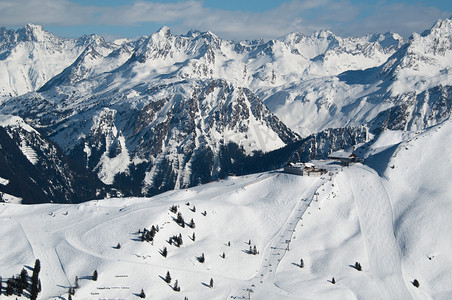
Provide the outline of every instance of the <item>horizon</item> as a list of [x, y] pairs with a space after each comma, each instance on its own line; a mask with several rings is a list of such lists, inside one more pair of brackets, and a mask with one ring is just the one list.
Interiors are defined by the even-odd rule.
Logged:
[[338, 0], [324, 0], [320, 1], [306, 0], [243, 1], [233, 0], [223, 4], [213, 0], [162, 0], [158, 1], [114, 0], [98, 0], [94, 2], [86, 0], [64, 0], [56, 2], [52, 0], [35, 1], [31, 0], [0, 0], [0, 26], [16, 30], [28, 24], [41, 25], [47, 31], [64, 38], [76, 38], [85, 35], [97, 34], [110, 41], [124, 38], [131, 39], [154, 33], [164, 26], [168, 26], [173, 34], [182, 35], [192, 30], [198, 30], [202, 32], [210, 31], [222, 38], [236, 41], [261, 39], [268, 40], [276, 39], [293, 32], [297, 32], [308, 35], [323, 30], [329, 30], [340, 37], [355, 37], [370, 34], [392, 32], [407, 38], [414, 33], [420, 33], [432, 27], [438, 19], [444, 19], [452, 17], [452, 3], [443, 0], [419, 1], [413, 4], [407, 0], [401, 1], [392, 0], [380, 1]]

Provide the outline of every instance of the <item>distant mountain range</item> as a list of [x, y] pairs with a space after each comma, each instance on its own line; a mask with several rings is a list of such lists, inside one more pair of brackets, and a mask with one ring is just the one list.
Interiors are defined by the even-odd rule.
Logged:
[[[154, 34], [131, 41], [108, 42], [98, 35], [84, 36], [78, 39], [63, 39], [45, 31], [41, 26], [29, 25], [16, 31], [0, 28], [0, 114], [4, 115], [1, 127], [12, 140], [1, 139], [2, 152], [6, 143], [14, 144], [15, 158], [0, 160], [0, 177], [10, 181], [7, 185], [0, 184], [0, 191], [22, 198], [24, 202], [80, 202], [106, 195], [151, 195], [170, 189], [187, 187], [225, 177], [229, 172], [243, 174], [279, 167], [289, 160], [305, 160], [324, 157], [333, 150], [349, 147], [370, 139], [386, 129], [419, 130], [435, 125], [450, 118], [452, 102], [452, 19], [440, 20], [430, 29], [407, 40], [394, 33], [374, 34], [358, 38], [341, 38], [326, 30], [309, 35], [293, 33], [279, 39], [266, 42], [261, 40], [236, 42], [222, 39], [210, 32], [191, 31], [181, 36], [173, 35], [168, 27], [164, 27]], [[30, 164], [42, 171], [41, 162], [50, 160], [49, 152], [40, 151], [42, 144], [58, 153], [58, 164], [68, 161], [64, 168], [47, 168], [46, 180], [38, 181], [36, 175], [26, 174]], [[76, 186], [86, 186], [83, 180], [93, 177], [85, 193], [69, 193], [68, 173], [81, 180]], [[27, 175], [32, 183], [26, 185], [40, 195], [38, 201], [13, 186], [21, 186]], [[30, 126], [32, 134], [21, 134], [17, 122]], [[24, 170], [15, 180], [9, 171], [12, 165]], [[54, 178], [64, 173], [59, 186]], [[50, 192], [59, 189], [62, 194]]]

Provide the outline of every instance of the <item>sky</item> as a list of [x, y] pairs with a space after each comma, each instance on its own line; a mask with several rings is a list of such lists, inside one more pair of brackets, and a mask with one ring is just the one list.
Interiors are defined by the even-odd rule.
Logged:
[[193, 29], [212, 32], [223, 38], [234, 40], [274, 39], [295, 31], [308, 34], [325, 28], [342, 37], [357, 36], [373, 33], [395, 32], [407, 38], [414, 32], [420, 33], [429, 28], [438, 20], [452, 17], [452, 0], [426, 0], [422, 1], [402, 0], [238, 0], [63, 0], [0, 0], [0, 26], [12, 29], [17, 29], [29, 23], [43, 26], [47, 30], [61, 37], [74, 38], [87, 34], [98, 34], [109, 40], [120, 38], [132, 38], [151, 34], [163, 26], [168, 26], [174, 34], [184, 34]]

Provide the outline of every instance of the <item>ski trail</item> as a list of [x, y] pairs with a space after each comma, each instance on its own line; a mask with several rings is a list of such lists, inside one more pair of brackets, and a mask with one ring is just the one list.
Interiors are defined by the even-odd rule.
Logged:
[[379, 176], [365, 167], [356, 165], [356, 166], [343, 170], [348, 180], [341, 185], [350, 189], [354, 198], [359, 218], [360, 226], [369, 261], [371, 274], [381, 293], [381, 299], [411, 299], [412, 297], [403, 279], [398, 246], [393, 231], [393, 215], [391, 203], [389, 198]]
[[[45, 294], [46, 285], [45, 282], [51, 282], [52, 285], [59, 286], [65, 289], [71, 285], [69, 280], [66, 275], [57, 252], [54, 245], [50, 241], [53, 239], [49, 235], [44, 237], [40, 231], [30, 227], [30, 223], [18, 221], [28, 241], [31, 246], [36, 259], [40, 259], [41, 265], [40, 278], [44, 278], [42, 294]], [[55, 264], [54, 262], [60, 262], [59, 264]]]
[[243, 288], [230, 294], [227, 298], [240, 299], [248, 299], [249, 295], [249, 290], [253, 290], [263, 284], [265, 289], [282, 296], [295, 296], [276, 285], [275, 280], [277, 269], [287, 251], [290, 251], [290, 242], [297, 225], [315, 197], [316, 192], [326, 180], [322, 177], [312, 183], [304, 192], [300, 197], [294, 206], [284, 225], [280, 229], [265, 248], [262, 254], [262, 262], [258, 272], [255, 277], [250, 280], [249, 287]]

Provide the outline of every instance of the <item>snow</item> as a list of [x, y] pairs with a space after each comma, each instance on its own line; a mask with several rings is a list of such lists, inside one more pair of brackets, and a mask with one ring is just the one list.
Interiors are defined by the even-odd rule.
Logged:
[[27, 159], [35, 166], [38, 161], [39, 160], [37, 155], [33, 148], [27, 145], [27, 144], [23, 139], [21, 142], [20, 149]]
[[0, 177], [0, 184], [3, 185], [8, 185], [9, 184], [9, 180], [4, 178]]
[[[0, 272], [3, 277], [19, 273], [23, 265], [32, 266], [36, 257], [41, 260], [42, 299], [67, 298], [67, 288], [79, 277], [80, 288], [76, 292], [74, 299], [134, 298], [143, 288], [148, 298], [157, 299], [189, 298], [194, 299], [239, 299], [250, 294], [253, 299], [448, 299], [452, 297], [450, 282], [452, 274], [452, 244], [447, 228], [451, 227], [452, 204], [450, 198], [449, 170], [452, 166], [449, 137], [452, 132], [452, 122], [448, 121], [427, 131], [407, 133], [392, 131], [385, 132], [373, 143], [369, 143], [367, 157], [372, 163], [341, 167], [333, 162], [317, 161], [312, 163], [328, 167], [330, 172], [322, 177], [304, 177], [275, 171], [226, 179], [188, 189], [167, 192], [151, 198], [126, 198], [108, 199], [75, 205], [23, 205], [0, 204], [0, 228], [3, 238], [0, 248]], [[153, 244], [139, 241], [137, 230], [159, 224], [160, 229]], [[193, 218], [197, 228], [182, 228], [173, 221], [175, 215], [168, 210], [171, 205], [177, 205], [187, 223]], [[181, 286], [181, 293], [175, 293], [162, 279], [168, 270]], [[167, 244], [168, 237], [182, 233], [183, 245], [179, 248]], [[259, 255], [247, 254], [249, 239], [257, 248]], [[375, 160], [390, 147], [395, 148], [385, 160]], [[98, 282], [88, 279], [95, 269], [99, 272]], [[168, 255], [165, 259], [158, 251], [168, 247]], [[358, 261], [364, 267], [361, 272], [352, 267]], [[196, 258], [205, 253], [206, 263], [199, 263]], [[214, 278], [214, 288], [207, 287], [210, 278]], [[412, 286], [413, 279], [419, 280], [420, 288]], [[304, 260], [304, 268], [299, 267], [300, 258]], [[194, 231], [197, 235], [194, 242], [190, 238]], [[379, 172], [371, 168], [379, 164]], [[119, 242], [122, 248], [113, 249]], [[334, 277], [337, 284], [328, 282]], [[227, 258], [220, 257], [224, 251]]]
[[33, 132], [37, 133], [37, 131], [29, 125], [21, 118], [17, 116], [8, 115], [0, 114], [0, 126], [5, 127], [18, 127], [23, 129], [29, 132]]

